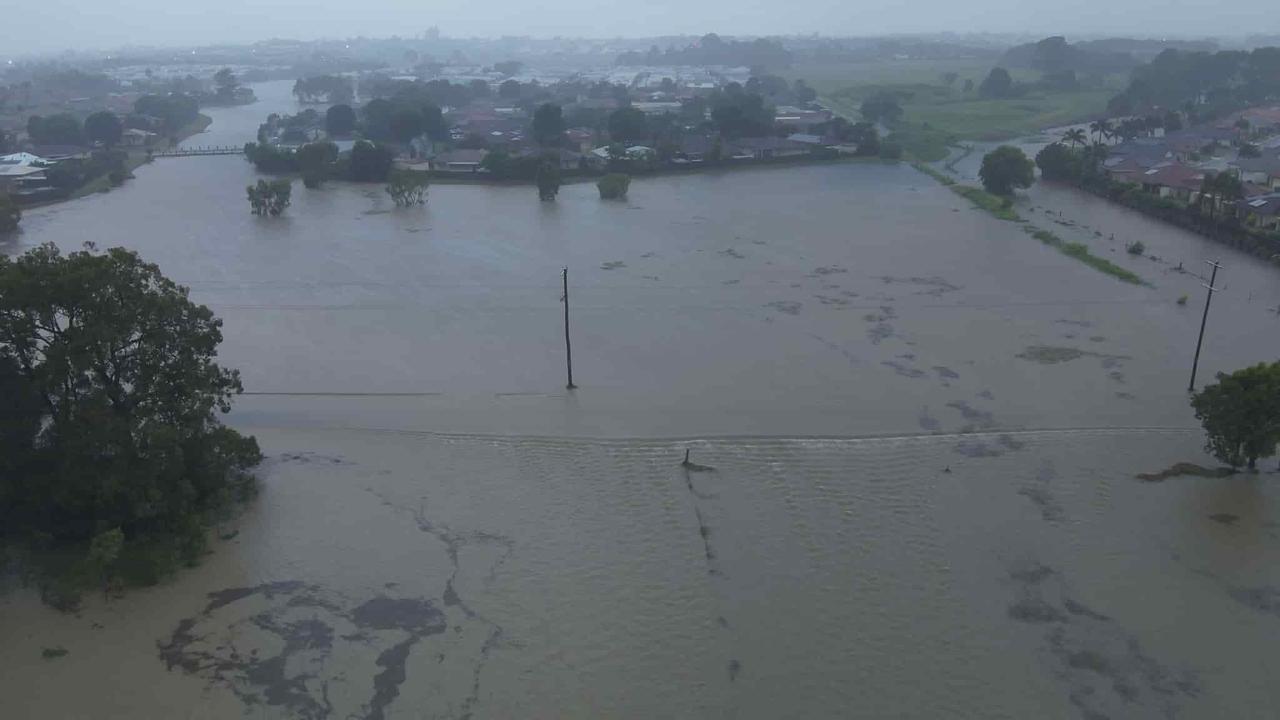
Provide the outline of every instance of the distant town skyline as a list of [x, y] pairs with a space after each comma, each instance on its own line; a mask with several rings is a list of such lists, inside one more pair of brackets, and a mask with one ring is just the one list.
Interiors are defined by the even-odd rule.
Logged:
[[123, 0], [117, 4], [92, 0], [47, 0], [11, 8], [5, 23], [15, 31], [8, 34], [0, 58], [74, 50], [104, 50], [126, 46], [184, 46], [252, 42], [274, 37], [308, 40], [327, 38], [417, 36], [433, 25], [448, 37], [489, 37], [510, 36], [607, 38], [716, 33], [728, 35], [866, 35], [953, 32], [958, 33], [1074, 34], [1155, 37], [1241, 36], [1278, 26], [1265, 20], [1275, 11], [1267, 0], [1243, 0], [1225, 5], [1212, 0], [1079, 0], [1073, 3], [1009, 0], [984, 0], [961, 4], [928, 0], [906, 3], [893, 0], [796, 0], [786, 5], [711, 1], [652, 0], [645, 3], [623, 3], [616, 0], [556, 0], [546, 4], [496, 0], [487, 3], [447, 0], [419, 3], [408, 0], [370, 0], [360, 3], [318, 0], [265, 3], [248, 0], [227, 0], [214, 5], [154, 0]]

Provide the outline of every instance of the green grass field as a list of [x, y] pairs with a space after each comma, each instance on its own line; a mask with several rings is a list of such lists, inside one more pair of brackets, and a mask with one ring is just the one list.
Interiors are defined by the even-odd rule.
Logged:
[[[1031, 91], [1019, 98], [992, 100], [979, 98], [975, 92], [964, 93], [963, 88], [966, 78], [978, 85], [994, 65], [988, 60], [885, 60], [865, 63], [811, 63], [797, 65], [788, 72], [792, 78], [803, 78], [818, 91], [824, 104], [844, 116], [857, 119], [862, 100], [873, 93], [886, 90], [899, 95], [904, 111], [904, 123], [953, 135], [952, 140], [1003, 140], [1034, 133], [1047, 128], [1090, 119], [1104, 113], [1107, 101], [1124, 85], [1124, 77], [1107, 77], [1103, 87], [1061, 92]], [[1026, 70], [1011, 71], [1015, 81], [1030, 83], [1038, 79], [1038, 73]], [[954, 71], [960, 77], [950, 86], [945, 85], [942, 74]]]

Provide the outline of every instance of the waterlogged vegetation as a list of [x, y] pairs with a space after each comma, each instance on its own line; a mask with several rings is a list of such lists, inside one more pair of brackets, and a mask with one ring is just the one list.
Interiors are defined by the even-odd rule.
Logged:
[[1045, 244], [1056, 249], [1063, 254], [1080, 261], [1099, 271], [1128, 283], [1142, 285], [1147, 283], [1135, 273], [1119, 266], [1104, 258], [1092, 254], [1087, 245], [1077, 242], [1067, 242], [1052, 232], [1047, 230], [1026, 226], [1023, 230]]
[[0, 540], [18, 553], [49, 603], [66, 608], [75, 606], [82, 590], [96, 586], [107, 592], [121, 584], [151, 584], [183, 564], [194, 564], [204, 551], [207, 524], [256, 490], [249, 470], [262, 459], [255, 441], [223, 426], [215, 415], [229, 411], [232, 397], [242, 392], [238, 373], [215, 364], [222, 324], [207, 308], [191, 302], [186, 292], [132, 252], [119, 248], [100, 253], [91, 248], [65, 255], [48, 244], [15, 259], [0, 255], [0, 387], [8, 405], [0, 431]]

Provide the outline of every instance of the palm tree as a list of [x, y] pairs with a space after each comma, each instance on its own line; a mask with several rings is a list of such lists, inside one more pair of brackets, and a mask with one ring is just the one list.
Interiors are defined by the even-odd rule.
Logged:
[[1090, 124], [1090, 130], [1097, 138], [1098, 142], [1102, 141], [1104, 137], [1110, 137], [1112, 128], [1111, 122], [1104, 118]]
[[1070, 143], [1073, 149], [1079, 145], [1083, 145], [1087, 143], [1087, 137], [1085, 131], [1080, 128], [1074, 128], [1067, 131], [1063, 136], [1063, 140]]

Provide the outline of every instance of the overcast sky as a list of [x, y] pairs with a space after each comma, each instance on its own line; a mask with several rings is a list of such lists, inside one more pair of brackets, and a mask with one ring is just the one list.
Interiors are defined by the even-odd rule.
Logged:
[[273, 37], [308, 39], [328, 37], [415, 35], [434, 25], [451, 37], [512, 35], [616, 37], [715, 32], [727, 35], [818, 33], [836, 35], [954, 31], [1023, 32], [1037, 34], [1177, 35], [1181, 36], [1230, 35], [1280, 31], [1280, 12], [1275, 0], [969, 0], [770, 0], [411, 0], [62, 0], [15, 1], [7, 4], [0, 32], [0, 53], [13, 54], [140, 45], [186, 45], [252, 41]]

